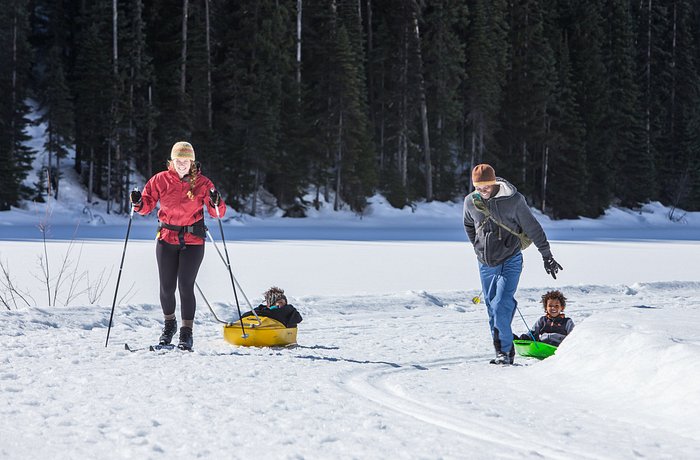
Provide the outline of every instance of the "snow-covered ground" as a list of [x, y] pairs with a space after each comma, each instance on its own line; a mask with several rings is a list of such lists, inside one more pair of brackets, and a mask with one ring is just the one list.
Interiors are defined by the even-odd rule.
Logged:
[[[222, 327], [200, 301], [195, 328], [195, 353], [126, 352], [122, 346], [143, 347], [156, 341], [161, 325], [154, 242], [136, 237], [128, 242], [109, 347], [104, 345], [127, 221], [122, 217], [114, 224], [88, 226], [109, 235], [102, 239], [48, 240], [46, 255], [36, 227], [29, 227], [20, 211], [5, 213], [0, 258], [16, 288], [25, 294], [30, 307], [19, 300], [0, 313], [0, 414], [3, 424], [0, 458], [412, 458], [698, 458], [700, 454], [700, 285], [697, 262], [700, 258], [699, 226], [689, 223], [647, 223], [625, 227], [623, 217], [585, 223], [606, 236], [605, 240], [552, 240], [552, 249], [565, 269], [556, 281], [546, 276], [536, 249], [525, 251], [525, 270], [517, 297], [525, 320], [531, 325], [543, 312], [537, 299], [548, 289], [559, 288], [569, 297], [567, 312], [578, 325], [553, 358], [540, 362], [518, 357], [518, 366], [503, 368], [487, 364], [492, 354], [484, 306], [470, 302], [480, 292], [475, 257], [466, 241], [440, 240], [441, 229], [418, 240], [385, 240], [382, 236], [412, 226], [412, 217], [369, 217], [342, 225], [329, 218], [315, 218], [320, 227], [329, 228], [326, 238], [302, 240], [303, 228], [314, 220], [231, 221], [225, 226], [234, 272], [252, 303], [259, 301], [261, 292], [272, 284], [283, 286], [305, 318], [299, 328], [299, 346], [291, 349], [249, 349], [233, 347], [222, 340]], [[236, 315], [228, 272], [210, 242], [198, 282], [220, 317], [231, 321]], [[257, 225], [292, 229], [290, 240], [235, 239], [237, 229], [251, 231]], [[64, 258], [70, 263], [53, 303], [41, 278], [40, 259], [49, 257], [53, 288]], [[645, 239], [643, 229], [675, 225], [678, 240]], [[359, 241], [333, 240], [334, 230], [352, 234], [355, 225], [368, 225]], [[89, 286], [82, 273], [87, 271], [94, 289], [101, 272], [108, 278], [101, 295], [79, 292]], [[459, 205], [447, 217], [435, 212], [434, 225], [461, 224]], [[638, 236], [616, 239], [616, 227]], [[75, 279], [74, 298], [64, 307], [71, 282]], [[524, 333], [523, 321], [516, 315], [513, 329]], [[216, 221], [209, 224], [221, 250]], [[372, 242], [372, 227], [379, 233]]]
[[[538, 298], [548, 289], [561, 289], [569, 299], [566, 312], [577, 325], [554, 356], [542, 362], [516, 357], [517, 366], [503, 367], [487, 364], [493, 354], [484, 306], [470, 300], [480, 292], [475, 257], [461, 227], [461, 203], [421, 204], [416, 209], [392, 210], [377, 196], [365, 217], [322, 210], [307, 219], [251, 218], [229, 215], [224, 228], [235, 275], [252, 303], [260, 301], [263, 290], [274, 284], [284, 288], [305, 319], [299, 326], [299, 346], [287, 349], [237, 349], [223, 341], [222, 326], [200, 301], [194, 330], [195, 352], [124, 351], [124, 344], [145, 348], [157, 339], [162, 324], [154, 250], [154, 220], [135, 216], [126, 253], [109, 345], [105, 341], [127, 224], [125, 216], [107, 215], [100, 203], [84, 213], [85, 194], [66, 168], [59, 201], [0, 213], [0, 261], [8, 275], [0, 274], [0, 293], [10, 309], [0, 304], [0, 459], [53, 459], [330, 458], [700, 459], [700, 214], [687, 214], [678, 222], [669, 222], [666, 209], [651, 203], [640, 211], [610, 210], [602, 219], [555, 222], [538, 215], [551, 240], [554, 256], [565, 267], [556, 281], [546, 275], [536, 249], [525, 251], [525, 269], [517, 297], [524, 320], [531, 325], [543, 312]], [[233, 321], [236, 311], [228, 272], [210, 242], [197, 281], [220, 317]], [[208, 223], [221, 250], [218, 222]], [[525, 332], [524, 322], [516, 313], [514, 331]], [[50, 275], [48, 286], [40, 274], [48, 259]], [[37, 225], [48, 224], [46, 247]], [[10, 296], [9, 279], [17, 292]]]

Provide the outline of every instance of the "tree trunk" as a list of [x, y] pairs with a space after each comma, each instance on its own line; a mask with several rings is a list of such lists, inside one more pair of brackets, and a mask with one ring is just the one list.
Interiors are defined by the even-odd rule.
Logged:
[[670, 124], [669, 131], [673, 137], [675, 130], [676, 82], [676, 69], [677, 47], [677, 2], [673, 2], [672, 25], [672, 40], [671, 61], [670, 65], [671, 69], [671, 79], [672, 77], [670, 104]]
[[107, 214], [110, 214], [112, 206], [111, 184], [112, 172], [112, 155], [111, 151], [112, 147], [112, 143], [110, 142], [107, 149], [108, 150], [107, 157], [107, 180], [106, 185], [107, 191], [106, 189], [107, 201]]
[[57, 201], [58, 199], [59, 192], [60, 172], [60, 156], [58, 150], [55, 153], [55, 161], [56, 165], [55, 178], [55, 182], [54, 184], [55, 188], [54, 193], [54, 197]]
[[[296, 61], [296, 80], [298, 88], [300, 89], [301, 81], [301, 62], [302, 40], [302, 16], [303, 0], [297, 0], [297, 38]], [[299, 97], [301, 96], [301, 92], [299, 90]]]
[[[51, 173], [51, 169], [53, 160], [53, 125], [51, 121], [51, 117], [49, 115], [47, 124], [48, 146], [46, 150], [47, 156], [47, 167], [48, 175], [47, 179], [48, 183], [47, 190], [47, 197], [53, 194], [52, 190], [52, 186], [54, 182], [53, 177]], [[50, 107], [49, 110], [50, 113]]]
[[257, 211], [257, 205], [258, 191], [260, 184], [259, 178], [260, 176], [260, 170], [259, 166], [256, 166], [255, 174], [254, 179], [254, 188], [252, 200], [251, 211], [251, 215], [256, 217]]
[[213, 128], [212, 95], [212, 76], [211, 53], [210, 30], [210, 21], [209, 6], [210, 0], [204, 0], [205, 6], [206, 37], [207, 68], [207, 105], [208, 127], [209, 131], [211, 132]]
[[418, 20], [416, 12], [418, 5], [414, 3], [413, 20], [418, 66], [417, 72], [418, 76], [420, 96], [423, 145], [424, 151], [426, 190], [426, 200], [430, 203], [433, 199], [432, 168], [430, 144], [429, 139], [429, 128], [427, 110], [427, 105], [423, 72], [422, 54], [420, 33]]
[[646, 148], [647, 158], [650, 158], [651, 153], [651, 129], [650, 122], [651, 112], [650, 108], [651, 104], [651, 51], [652, 29], [652, 0], [648, 0], [647, 36], [646, 69], [646, 74], [647, 96], [645, 112], [646, 116]]
[[130, 178], [131, 164], [127, 158], [124, 162], [125, 169], [124, 174], [124, 178], [122, 198], [121, 203], [122, 201], [122, 212], [124, 212], [130, 208], [130, 204], [129, 195], [131, 183], [130, 182]]
[[367, 61], [367, 70], [368, 92], [368, 102], [370, 110], [369, 111], [370, 118], [373, 128], [375, 119], [374, 114], [374, 96], [372, 63], [373, 47], [372, 15], [371, 0], [366, 0], [367, 20]]
[[476, 162], [477, 140], [477, 133], [475, 127], [473, 128], [471, 132], [471, 142], [470, 165], [470, 171], [472, 170], [477, 163]]
[[398, 152], [398, 158], [397, 165], [401, 183], [404, 188], [407, 186], [407, 180], [408, 132], [408, 94], [408, 34], [406, 30], [407, 26], [404, 26], [402, 57], [402, 65], [400, 79], [401, 95], [400, 116], [400, 126], [398, 135], [399, 139]]
[[125, 204], [126, 195], [124, 187], [124, 182], [123, 178], [128, 174], [128, 166], [126, 160], [122, 157], [122, 153], [119, 142], [115, 149], [115, 156], [117, 169], [116, 173], [117, 189], [117, 197], [119, 204], [119, 213], [124, 213], [127, 208]]
[[478, 135], [478, 148], [477, 152], [478, 152], [476, 160], [478, 165], [483, 162], [485, 146], [484, 136], [485, 130], [485, 123], [484, 119], [483, 114], [479, 114]]
[[117, 123], [118, 103], [117, 103], [119, 84], [118, 59], [118, 15], [117, 0], [112, 0], [112, 21], [113, 43], [113, 89], [111, 115], [112, 131], [112, 138], [109, 143], [108, 150], [108, 164], [107, 187], [107, 213], [110, 213], [112, 206], [112, 201], [114, 198], [112, 195], [112, 147], [117, 152], [115, 159], [118, 163], [119, 159], [118, 151], [119, 147], [118, 121]]
[[[11, 97], [12, 105], [11, 110], [13, 114], [17, 104], [17, 54], [18, 26], [17, 11], [16, 7], [13, 15], [12, 38], [12, 93]], [[15, 117], [11, 115], [10, 129], [11, 135], [10, 154], [10, 158], [15, 158]]]
[[152, 85], [149, 84], [148, 89], [148, 101], [147, 124], [148, 122], [147, 131], [147, 172], [149, 179], [153, 174], [153, 165], [152, 161], [153, 153], [153, 136], [152, 115], [153, 111], [152, 90]]
[[545, 214], [546, 206], [547, 186], [548, 170], [549, 150], [549, 146], [545, 145], [544, 149], [543, 158], [542, 173], [543, 177], [542, 178], [542, 200], [541, 211]]
[[342, 149], [343, 117], [342, 107], [339, 113], [338, 130], [337, 144], [336, 161], [336, 191], [334, 203], [334, 211], [338, 211], [340, 208], [341, 183], [342, 177], [342, 158], [343, 154]]
[[115, 78], [118, 76], [118, 17], [117, 0], [112, 0], [112, 21], [113, 43], [113, 71]]
[[380, 169], [383, 173], [385, 167], [386, 149], [386, 117], [385, 119], [386, 111], [386, 103], [384, 99], [385, 83], [385, 76], [382, 74], [380, 81], [380, 86], [379, 99], [380, 103], [379, 116], [379, 138], [380, 146], [379, 144], [380, 154]]
[[526, 183], [527, 171], [527, 141], [523, 139], [522, 144], [522, 153], [521, 151], [522, 156], [521, 161], [522, 159], [521, 179], [523, 185]]
[[94, 147], [91, 147], [90, 150], [89, 171], [88, 182], [88, 194], [87, 199], [88, 203], [92, 203], [93, 198], [94, 182]]
[[182, 37], [181, 60], [180, 90], [180, 94], [183, 99], [186, 91], [186, 74], [187, 52], [187, 37], [188, 33], [187, 29], [188, 19], [188, 0], [183, 0], [182, 25]]

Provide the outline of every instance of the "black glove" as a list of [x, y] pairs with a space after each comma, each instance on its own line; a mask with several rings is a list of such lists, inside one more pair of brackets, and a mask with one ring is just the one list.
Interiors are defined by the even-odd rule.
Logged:
[[136, 190], [135, 190], [130, 193], [130, 199], [131, 203], [135, 205], [139, 205], [141, 203], [142, 195], [140, 191]]
[[546, 273], [551, 275], [556, 280], [556, 275], [558, 271], [563, 270], [563, 267], [551, 256], [543, 258], [544, 266]]
[[219, 192], [215, 189], [211, 189], [209, 192], [210, 202], [213, 207], [218, 207], [221, 201], [221, 196]]

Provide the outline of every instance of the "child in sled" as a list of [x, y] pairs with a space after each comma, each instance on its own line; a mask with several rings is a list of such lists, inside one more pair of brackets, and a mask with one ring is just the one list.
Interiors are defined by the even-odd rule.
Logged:
[[[296, 327], [298, 323], [302, 322], [302, 317], [293, 305], [289, 304], [283, 289], [273, 286], [264, 293], [265, 303], [260, 305], [254, 309], [257, 316], [269, 317], [278, 321], [288, 328], [292, 328]], [[248, 312], [241, 315], [244, 317], [253, 315], [253, 312]]]
[[520, 340], [532, 340], [533, 336], [538, 341], [546, 343], [555, 346], [559, 346], [564, 339], [574, 329], [574, 323], [571, 318], [565, 317], [564, 313], [566, 302], [566, 297], [558, 290], [546, 292], [542, 297], [542, 303], [545, 311], [545, 315], [539, 318], [532, 328], [529, 334], [522, 334]]

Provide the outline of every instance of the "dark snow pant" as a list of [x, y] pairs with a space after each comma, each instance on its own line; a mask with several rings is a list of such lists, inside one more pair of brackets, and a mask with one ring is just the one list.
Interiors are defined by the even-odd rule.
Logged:
[[481, 263], [479, 267], [482, 287], [489, 318], [489, 323], [496, 352], [509, 354], [513, 347], [512, 341], [513, 337], [511, 325], [517, 306], [517, 302], [514, 298], [518, 285], [523, 266], [523, 254], [519, 252], [494, 268]]
[[176, 307], [175, 291], [177, 287], [180, 293], [181, 313], [182, 320], [194, 320], [196, 305], [194, 286], [199, 268], [204, 256], [204, 245], [188, 245], [181, 249], [178, 245], [172, 245], [159, 240], [156, 249], [156, 257], [159, 271], [160, 289], [160, 300], [164, 315], [174, 315]]

